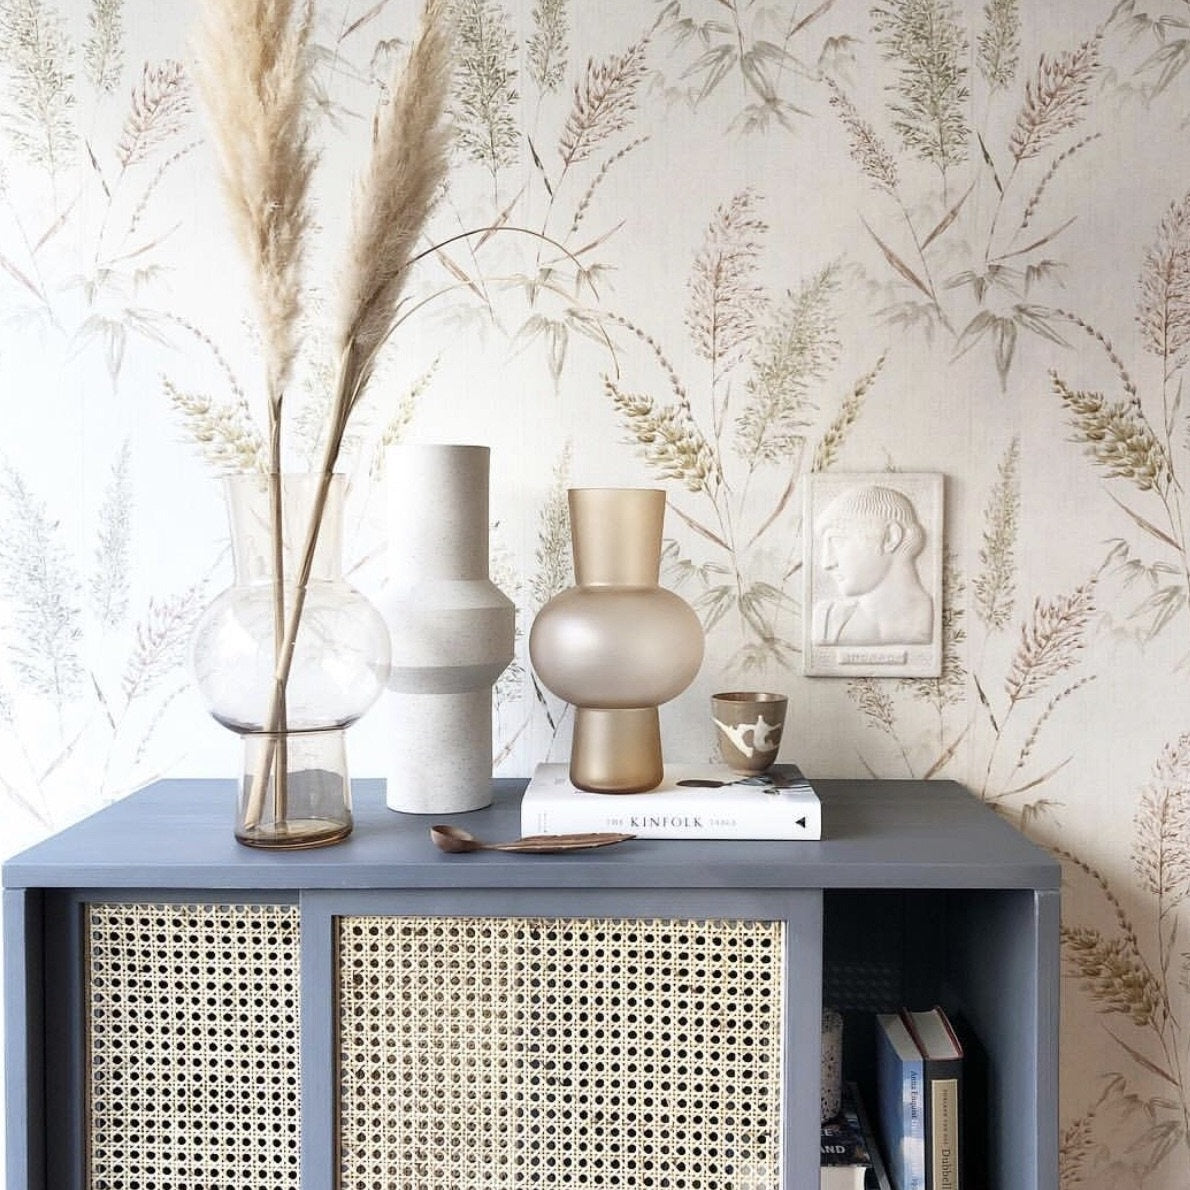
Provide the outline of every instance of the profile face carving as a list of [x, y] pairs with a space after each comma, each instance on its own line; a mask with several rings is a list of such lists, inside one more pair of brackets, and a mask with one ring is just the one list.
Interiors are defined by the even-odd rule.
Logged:
[[809, 475], [804, 488], [803, 577], [803, 668], [811, 676], [937, 677], [942, 671], [944, 476], [936, 472], [879, 472], [847, 473], [826, 471]]
[[821, 564], [836, 583], [842, 596], [866, 595], [884, 581], [898, 557], [915, 559], [924, 545], [925, 535], [912, 504], [904, 495], [889, 488], [869, 486], [836, 498], [824, 513]]
[[821, 601], [815, 608], [815, 638], [818, 643], [863, 645], [912, 644], [929, 641], [933, 630], [933, 601], [922, 585], [914, 563], [925, 543], [925, 533], [912, 502], [902, 493], [884, 485], [866, 485], [841, 494], [823, 510], [819, 564], [836, 585], [839, 598]]

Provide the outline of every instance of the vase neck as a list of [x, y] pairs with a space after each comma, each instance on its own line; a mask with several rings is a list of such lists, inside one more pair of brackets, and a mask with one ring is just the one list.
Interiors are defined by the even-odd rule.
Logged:
[[666, 499], [663, 489], [582, 488], [569, 490], [568, 495], [576, 584], [581, 585], [656, 586], [659, 580], [661, 543]]
[[387, 449], [385, 462], [388, 514], [389, 547], [395, 575], [403, 581], [413, 579], [487, 580], [489, 576], [489, 486], [490, 448], [476, 445], [397, 444]]
[[[270, 483], [266, 475], [254, 472], [228, 476], [225, 481], [232, 540], [233, 561], [237, 583], [272, 582], [275, 574]], [[287, 585], [297, 580], [312, 518], [323, 482], [320, 475], [309, 473], [281, 475], [282, 564]], [[334, 581], [341, 578], [342, 519], [344, 488], [343, 475], [331, 476], [319, 523], [317, 544], [310, 576], [311, 581]]]

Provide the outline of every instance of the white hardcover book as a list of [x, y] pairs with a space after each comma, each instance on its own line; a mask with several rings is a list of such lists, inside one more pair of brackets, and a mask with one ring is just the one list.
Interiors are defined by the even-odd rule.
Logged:
[[795, 766], [782, 765], [778, 770], [752, 777], [744, 777], [721, 765], [666, 764], [664, 781], [655, 790], [634, 794], [600, 794], [577, 789], [569, 780], [568, 765], [561, 763], [539, 764], [521, 800], [521, 831], [526, 835], [584, 832], [626, 832], [642, 838], [679, 839], [817, 840], [821, 838], [820, 802], [811, 785]]

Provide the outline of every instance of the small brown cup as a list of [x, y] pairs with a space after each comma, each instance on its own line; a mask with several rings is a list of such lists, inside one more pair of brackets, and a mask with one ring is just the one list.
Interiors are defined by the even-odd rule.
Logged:
[[759, 773], [770, 767], [777, 758], [787, 707], [787, 696], [775, 693], [747, 691], [731, 691], [711, 695], [712, 711], [720, 752], [725, 763], [734, 771], [742, 773]]

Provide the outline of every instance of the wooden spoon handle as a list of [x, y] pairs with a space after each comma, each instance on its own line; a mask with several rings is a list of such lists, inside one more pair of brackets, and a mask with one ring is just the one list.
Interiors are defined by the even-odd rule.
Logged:
[[527, 836], [518, 840], [488, 845], [494, 849], [505, 851], [536, 853], [546, 853], [588, 849], [612, 845], [634, 838], [633, 834], [598, 832]]

